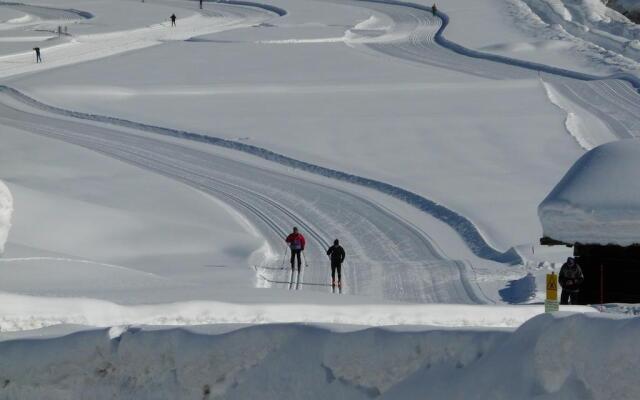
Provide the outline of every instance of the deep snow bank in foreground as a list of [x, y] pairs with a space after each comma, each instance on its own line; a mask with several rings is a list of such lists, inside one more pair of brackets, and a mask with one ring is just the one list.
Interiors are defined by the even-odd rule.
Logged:
[[638, 399], [640, 394], [636, 373], [640, 363], [640, 348], [635, 345], [640, 329], [640, 319], [607, 316], [557, 314], [535, 317], [514, 332], [499, 330], [407, 330], [375, 328], [355, 331], [345, 327], [326, 328], [298, 325], [253, 326], [241, 329], [231, 326], [212, 326], [189, 330], [183, 329], [115, 328], [80, 332], [57, 338], [9, 340], [0, 343], [0, 397], [28, 399], [119, 398], [249, 399], [317, 398], [364, 399], [378, 398], [401, 399], [430, 398], [461, 399], [611, 399]]
[[585, 244], [614, 244], [625, 246], [640, 242], [640, 182], [637, 178], [637, 172], [640, 168], [640, 141], [633, 139], [604, 144], [588, 152], [577, 161], [540, 205], [538, 210], [543, 227], [544, 235], [563, 242], [572, 243], [577, 242]]
[[0, 180], [0, 254], [4, 253], [4, 247], [7, 240], [9, 231], [11, 227], [11, 218], [13, 211], [13, 199], [10, 191], [6, 185]]

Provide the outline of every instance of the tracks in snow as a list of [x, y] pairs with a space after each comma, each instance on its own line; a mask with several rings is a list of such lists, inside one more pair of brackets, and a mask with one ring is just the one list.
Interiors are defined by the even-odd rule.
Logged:
[[0, 91], [24, 103], [41, 110], [84, 120], [102, 122], [110, 124], [198, 142], [206, 143], [243, 152], [283, 165], [319, 175], [372, 189], [391, 196], [407, 203], [447, 224], [458, 233], [473, 252], [479, 257], [498, 262], [509, 263], [517, 263], [522, 261], [520, 257], [515, 251], [500, 252], [487, 243], [473, 223], [461, 215], [420, 195], [387, 183], [339, 171], [298, 160], [266, 149], [240, 142], [224, 139], [202, 134], [160, 127], [117, 118], [66, 110], [42, 103], [12, 88], [5, 86], [0, 86]]
[[604, 122], [613, 134], [619, 138], [631, 138], [640, 136], [640, 78], [629, 74], [619, 74], [603, 77], [551, 66], [478, 51], [464, 47], [447, 39], [444, 34], [450, 18], [444, 13], [439, 11], [435, 17], [429, 8], [419, 4], [393, 0], [351, 0], [350, 2], [387, 15], [394, 23], [394, 34], [399, 38], [388, 42], [357, 44], [391, 56], [410, 61], [449, 69], [490, 79], [541, 79], [555, 88], [558, 93], [577, 104]]
[[238, 5], [234, 5], [235, 1], [231, 1], [227, 4], [218, 4], [214, 11], [208, 10], [196, 13], [181, 20], [178, 26], [172, 28], [165, 22], [132, 30], [74, 36], [68, 41], [47, 48], [43, 50], [44, 63], [34, 64], [32, 51], [0, 57], [0, 78], [12, 76], [29, 72], [37, 72], [53, 68], [106, 57], [125, 52], [157, 45], [165, 41], [186, 40], [193, 37], [242, 27], [246, 27], [261, 23], [281, 14], [283, 10], [259, 3], [238, 1]]
[[[324, 252], [330, 241], [338, 236], [349, 250], [348, 261], [344, 273], [348, 286], [344, 292], [405, 301], [463, 303], [486, 302], [474, 282], [472, 271], [465, 262], [445, 259], [424, 234], [402, 219], [355, 193], [252, 165], [194, 147], [190, 143], [179, 141], [174, 137], [193, 139], [193, 134], [119, 120], [82, 115], [46, 106], [4, 86], [0, 91], [0, 123], [81, 146], [161, 174], [218, 197], [248, 217], [268, 240], [273, 249], [283, 249], [283, 236], [295, 224], [310, 237], [307, 256], [311, 266], [305, 269], [300, 279], [304, 289], [328, 290], [322, 284], [329, 282], [329, 270]], [[261, 269], [260, 273], [277, 285], [288, 278], [289, 268], [284, 271]], [[268, 152], [261, 157], [271, 159], [276, 154]], [[233, 147], [230, 142], [222, 147]]]

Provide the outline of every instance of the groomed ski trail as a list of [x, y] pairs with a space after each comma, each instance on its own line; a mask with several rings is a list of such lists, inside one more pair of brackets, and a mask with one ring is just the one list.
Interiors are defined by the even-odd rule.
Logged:
[[[164, 21], [145, 27], [130, 30], [72, 36], [66, 41], [43, 49], [43, 63], [34, 64], [32, 51], [0, 56], [0, 79], [31, 72], [39, 72], [49, 69], [107, 57], [117, 54], [157, 45], [167, 41], [176, 41], [187, 40], [193, 37], [244, 27], [255, 25], [286, 14], [285, 10], [262, 3], [232, 0], [214, 4], [214, 10], [196, 10], [193, 4], [187, 3], [181, 7], [191, 11], [192, 15], [181, 19], [176, 27], [170, 27], [169, 22]], [[45, 7], [46, 10], [54, 10], [61, 13], [79, 13], [87, 17], [91, 14], [82, 11], [58, 9]], [[22, 7], [35, 7], [24, 4], [17, 4]]]
[[[311, 267], [304, 267], [299, 286], [306, 291], [329, 281], [329, 269], [325, 253], [330, 241], [337, 237], [350, 249], [344, 274], [348, 286], [344, 292], [401, 301], [444, 303], [476, 303], [487, 302], [476, 283], [470, 265], [465, 262], [446, 259], [424, 234], [410, 224], [358, 194], [326, 184], [322, 184], [236, 160], [224, 155], [195, 148], [190, 142], [176, 139], [193, 139], [193, 134], [119, 120], [82, 115], [46, 106], [4, 86], [0, 91], [0, 124], [14, 127], [81, 146], [177, 180], [220, 199], [246, 216], [267, 239], [272, 249], [283, 249], [285, 236], [293, 226], [298, 226], [309, 242], [305, 253]], [[280, 271], [266, 269], [258, 271], [269, 285], [277, 285], [288, 278], [290, 267]], [[260, 157], [289, 165], [274, 157], [274, 153], [267, 152]], [[220, 146], [235, 148], [233, 141]]]
[[372, 189], [393, 197], [415, 207], [448, 225], [457, 232], [474, 254], [481, 258], [497, 262], [514, 264], [522, 262], [521, 257], [512, 249], [505, 252], [501, 252], [490, 245], [471, 221], [454, 211], [425, 197], [394, 185], [368, 178], [316, 165], [306, 162], [253, 145], [203, 134], [155, 126], [117, 118], [68, 110], [45, 104], [11, 87], [0, 85], [0, 91], [24, 103], [41, 110], [84, 120], [102, 122], [124, 127], [129, 127], [140, 130], [177, 138], [206, 143], [225, 148], [236, 150], [293, 168]]

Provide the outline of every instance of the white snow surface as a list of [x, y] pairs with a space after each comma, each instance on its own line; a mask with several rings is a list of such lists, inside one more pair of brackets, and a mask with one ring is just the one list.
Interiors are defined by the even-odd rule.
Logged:
[[[383, 301], [458, 303], [527, 302], [540, 297], [536, 282], [559, 255], [530, 254], [541, 233], [535, 209], [542, 197], [574, 161], [587, 148], [618, 137], [632, 137], [640, 124], [633, 80], [609, 79], [496, 56], [490, 50], [504, 48], [511, 58], [524, 48], [495, 45], [535, 37], [515, 25], [514, 16], [536, 25], [535, 18], [514, 12], [503, 0], [481, 0], [472, 9], [463, 1], [452, 1], [438, 18], [419, 5], [391, 2], [353, 1], [341, 2], [274, 0], [271, 5], [206, 2], [202, 13], [195, 2], [167, 0], [150, 3], [64, 0], [54, 8], [42, 1], [11, 9], [6, 19], [16, 19], [16, 11], [53, 23], [62, 19], [74, 20], [69, 41], [44, 50], [45, 63], [34, 65], [30, 51], [8, 51], [0, 60], [3, 83], [20, 89], [2, 88], [1, 111], [7, 148], [38, 149], [3, 159], [3, 169], [17, 185], [25, 207], [5, 264], [4, 292], [36, 296], [87, 297], [124, 304], [185, 302], [191, 300], [234, 301], [242, 297], [265, 299], [257, 288], [286, 288], [330, 293], [324, 247], [338, 236], [349, 248], [343, 293]], [[302, 226], [311, 240], [307, 255], [312, 266], [296, 277], [279, 268], [285, 263], [281, 238], [294, 225]], [[553, 60], [559, 51], [571, 54], [559, 66], [597, 73], [601, 68], [583, 68], [577, 47], [555, 47], [549, 43], [529, 48], [537, 61]], [[33, 37], [32, 25], [17, 24], [4, 32], [5, 40]], [[44, 183], [52, 170], [67, 178], [63, 190]], [[142, 182], [162, 174], [153, 190], [139, 191]], [[167, 27], [166, 16], [178, 10], [178, 27]], [[534, 260], [513, 268], [499, 262], [522, 262], [522, 252]], [[46, 279], [28, 279], [38, 271], [58, 283], [47, 288]], [[54, 217], [48, 210], [52, 201], [66, 213]], [[36, 218], [45, 217], [47, 229], [34, 229]], [[92, 274], [102, 277], [102, 289], [91, 283]], [[68, 277], [85, 277], [72, 285], [62, 284]], [[54, 151], [47, 152], [49, 138], [58, 141]], [[175, 207], [196, 198], [197, 206]], [[21, 274], [13, 273], [13, 265], [22, 265]], [[173, 186], [162, 199], [162, 186]], [[447, 41], [448, 35], [469, 48]], [[158, 204], [162, 212], [148, 212]]]
[[[567, 250], [548, 250], [535, 245], [541, 233], [535, 206], [583, 152], [612, 140], [636, 137], [640, 129], [638, 30], [623, 17], [591, 0], [448, 0], [435, 17], [427, 6], [388, 0], [273, 0], [268, 3], [206, 1], [201, 12], [195, 0], [32, 0], [25, 4], [0, 2], [0, 178], [8, 183], [18, 206], [0, 266], [0, 388], [1, 398], [289, 398], [638, 399], [638, 319], [602, 315], [587, 307], [562, 307], [577, 314], [541, 315], [545, 274], [556, 269]], [[637, 163], [606, 158], [605, 165], [565, 194], [578, 202], [561, 204], [563, 214], [570, 208], [617, 203], [612, 217], [637, 221], [635, 214], [622, 216], [637, 199], [632, 176], [608, 177]], [[282, 239], [296, 224], [310, 240], [301, 274], [290, 273]], [[347, 249], [343, 288], [331, 288], [325, 249], [338, 236]], [[623, 142], [610, 153], [632, 155], [637, 145]], [[44, 63], [33, 63], [34, 46], [42, 47]], [[179, 25], [170, 28], [167, 17], [176, 12]], [[587, 189], [593, 182], [608, 190], [595, 193]], [[68, 26], [68, 36], [54, 33], [59, 25]], [[592, 223], [584, 212], [575, 220]]]
[[[2, 87], [1, 111], [7, 148], [32, 149], [1, 160], [25, 205], [3, 270], [2, 291], [33, 296], [87, 297], [126, 305], [183, 303], [192, 300], [231, 302], [268, 298], [257, 287], [323, 292], [322, 302], [331, 294], [324, 250], [336, 236], [349, 248], [343, 292], [375, 303], [393, 301], [453, 303], [527, 302], [541, 297], [537, 282], [560, 255], [538, 254], [523, 266], [507, 267], [499, 262], [520, 262], [541, 235], [535, 209], [541, 198], [582, 152], [575, 139], [585, 147], [637, 132], [638, 116], [630, 81], [610, 80], [473, 53], [497, 40], [520, 40], [527, 36], [505, 17], [503, 0], [481, 0], [474, 9], [459, 0], [444, 7], [452, 19], [434, 17], [428, 9], [409, 4], [362, 1], [342, 2], [274, 0], [275, 9], [263, 5], [208, 2], [200, 13], [195, 2], [166, 0], [152, 3], [63, 1], [54, 9], [40, 0], [20, 11], [51, 22], [69, 13], [85, 17], [72, 29], [70, 41], [44, 50], [45, 63], [34, 65], [30, 53], [8, 51], [0, 60], [3, 82], [20, 90]], [[292, 225], [300, 225], [311, 239], [307, 254], [311, 266], [298, 276], [289, 274], [281, 240]], [[6, 30], [5, 38], [34, 37], [29, 24]], [[66, 177], [61, 189], [44, 183], [50, 173]], [[532, 52], [553, 59], [557, 47], [535, 46]], [[166, 16], [178, 9], [178, 27], [167, 27]], [[467, 50], [443, 39], [448, 35], [472, 47]], [[47, 212], [52, 202], [66, 212], [57, 216]], [[573, 58], [565, 58], [562, 66], [581, 67]], [[34, 229], [38, 217], [48, 222], [45, 229]], [[136, 190], [155, 175], [154, 187]], [[479, 20], [493, 29], [478, 29]], [[124, 6], [130, 13], [116, 19]]]
[[[203, 301], [178, 302], [163, 304], [125, 306], [106, 301], [77, 298], [46, 298], [0, 293], [0, 332], [23, 331], [48, 327], [60, 324], [72, 325], [109, 326], [137, 324], [160, 325], [248, 324], [295, 323], [317, 323], [345, 325], [379, 326], [404, 325], [454, 327], [517, 327], [544, 311], [544, 305], [501, 306], [453, 305], [431, 304], [427, 305], [379, 304], [363, 303], [349, 299], [339, 302], [320, 304], [296, 304], [290, 298], [290, 303], [255, 303], [248, 301], [244, 304]], [[563, 306], [563, 310], [584, 313], [597, 312], [594, 308], [583, 306]]]
[[596, 147], [585, 154], [573, 165], [562, 179], [540, 205], [538, 210], [545, 236], [568, 243], [599, 244], [605, 245], [610, 244], [625, 246], [640, 243], [640, 184], [635, 177], [640, 166], [640, 142], [636, 139], [627, 139], [609, 143]]
[[0, 254], [4, 253], [4, 247], [8, 238], [11, 227], [11, 219], [13, 212], [14, 208], [13, 203], [13, 198], [11, 193], [9, 189], [4, 182], [0, 181]]

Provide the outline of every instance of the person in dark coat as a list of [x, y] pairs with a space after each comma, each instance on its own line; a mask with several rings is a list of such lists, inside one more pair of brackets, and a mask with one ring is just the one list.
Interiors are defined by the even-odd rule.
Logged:
[[[341, 284], [341, 266], [344, 261], [346, 254], [342, 246], [340, 246], [338, 239], [335, 239], [333, 246], [329, 247], [327, 254], [330, 258], [331, 262], [331, 266], [332, 286], [338, 285], [340, 288]], [[336, 282], [335, 276], [337, 270], [338, 279]]]
[[437, 13], [437, 8], [435, 2], [432, 7], [432, 14], [435, 16]]
[[35, 51], [36, 59], [36, 63], [41, 63], [42, 61], [40, 49], [39, 47], [36, 47], [32, 49]]
[[176, 26], [176, 20], [177, 18], [175, 14], [173, 14], [170, 16], [171, 22], [171, 26]]
[[562, 288], [561, 299], [560, 304], [578, 304], [579, 299], [578, 298], [581, 286], [584, 280], [583, 272], [580, 267], [576, 262], [574, 258], [569, 257], [561, 268], [559, 275], [559, 283]]

